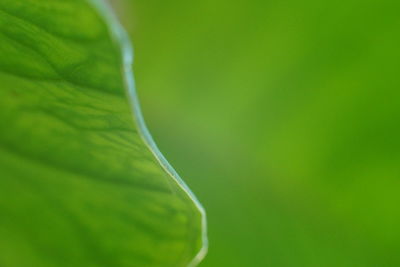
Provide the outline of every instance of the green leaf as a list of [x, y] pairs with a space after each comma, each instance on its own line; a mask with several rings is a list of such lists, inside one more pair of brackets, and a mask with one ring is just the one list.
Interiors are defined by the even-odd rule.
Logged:
[[204, 212], [196, 199], [158, 151], [144, 125], [135, 93], [131, 68], [132, 54], [127, 37], [103, 1], [61, 0], [0, 0], [0, 266], [184, 266], [197, 264], [204, 255], [206, 247]]

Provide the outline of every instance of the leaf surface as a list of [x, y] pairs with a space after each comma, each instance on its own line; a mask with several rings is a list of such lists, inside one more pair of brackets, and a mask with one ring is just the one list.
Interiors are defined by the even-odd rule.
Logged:
[[123, 31], [102, 1], [56, 0], [0, 0], [0, 231], [0, 266], [184, 266], [197, 263], [204, 253], [204, 220], [203, 210], [195, 198], [158, 151], [144, 126], [135, 94], [131, 69], [131, 54], [129, 44]]

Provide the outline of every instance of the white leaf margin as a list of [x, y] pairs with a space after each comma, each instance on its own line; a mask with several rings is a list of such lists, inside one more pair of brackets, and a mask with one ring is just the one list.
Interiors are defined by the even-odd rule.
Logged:
[[125, 88], [128, 94], [134, 120], [138, 128], [138, 131], [142, 139], [162, 167], [173, 179], [177, 184], [180, 187], [185, 191], [201, 214], [202, 234], [202, 246], [195, 256], [189, 264], [188, 267], [193, 267], [198, 265], [203, 260], [207, 253], [208, 249], [207, 226], [206, 213], [204, 208], [193, 193], [161, 153], [153, 139], [147, 127], [142, 114], [136, 90], [135, 81], [132, 68], [133, 64], [133, 49], [127, 33], [121, 25], [109, 4], [104, 0], [88, 0], [95, 8], [103, 18], [106, 23], [112, 39], [116, 42], [120, 49], [122, 57], [122, 71], [125, 84]]

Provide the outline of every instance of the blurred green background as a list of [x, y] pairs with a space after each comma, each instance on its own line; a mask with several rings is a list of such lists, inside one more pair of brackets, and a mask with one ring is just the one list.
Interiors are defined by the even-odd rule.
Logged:
[[201, 266], [400, 266], [400, 74], [400, 29], [399, 2], [390, 0], [302, 1], [211, 0], [195, 1], [171, 0], [120, 0], [114, 3], [132, 37], [135, 48], [135, 75], [144, 114], [150, 130], [163, 153], [199, 198], [208, 211], [210, 252]]

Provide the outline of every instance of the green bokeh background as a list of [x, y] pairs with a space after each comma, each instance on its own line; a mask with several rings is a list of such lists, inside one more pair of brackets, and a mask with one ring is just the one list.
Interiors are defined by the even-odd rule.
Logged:
[[199, 1], [121, 0], [115, 4], [133, 39], [136, 55], [135, 72], [139, 94], [147, 123], [161, 150], [196, 194], [208, 211], [210, 252], [201, 266], [342, 266], [400, 266], [400, 88], [399, 84], [400, 46], [400, 2], [389, 0], [304, 1], [208, 0]]

